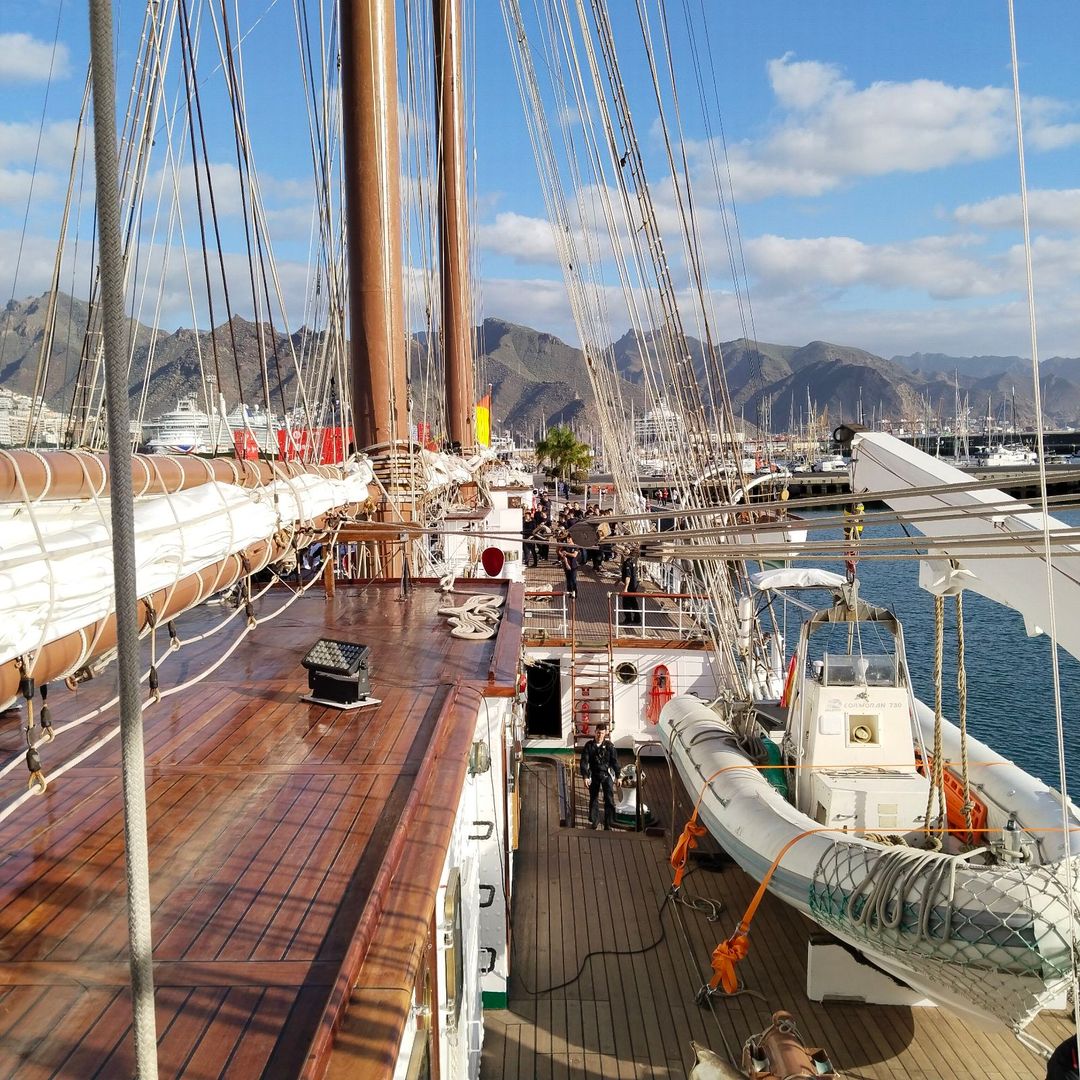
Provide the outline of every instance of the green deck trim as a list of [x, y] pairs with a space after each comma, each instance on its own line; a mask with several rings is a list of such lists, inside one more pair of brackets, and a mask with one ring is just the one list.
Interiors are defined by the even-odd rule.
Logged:
[[508, 993], [504, 991], [482, 991], [482, 1005], [485, 1010], [489, 1009], [496, 1010], [504, 1010], [508, 1008]]
[[530, 747], [526, 745], [523, 749], [524, 756], [548, 756], [564, 754], [572, 755], [578, 751], [571, 747]]

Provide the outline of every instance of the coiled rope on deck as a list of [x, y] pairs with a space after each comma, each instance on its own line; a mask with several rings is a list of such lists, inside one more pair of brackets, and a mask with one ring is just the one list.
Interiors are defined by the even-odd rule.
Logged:
[[495, 635], [504, 600], [503, 596], [495, 594], [472, 594], [461, 605], [438, 608], [438, 613], [447, 618], [452, 628], [450, 632], [453, 637], [474, 640], [489, 639]]

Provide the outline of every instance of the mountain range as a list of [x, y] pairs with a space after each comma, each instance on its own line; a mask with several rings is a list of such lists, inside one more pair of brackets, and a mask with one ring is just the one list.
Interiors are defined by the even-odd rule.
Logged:
[[[827, 410], [830, 422], [876, 417], [894, 420], [935, 418], [951, 423], [957, 397], [977, 423], [987, 412], [1026, 425], [1034, 419], [1029, 361], [1017, 356], [952, 356], [925, 352], [886, 359], [859, 348], [816, 341], [798, 347], [736, 339], [718, 345], [735, 411], [756, 424], [768, 401], [774, 430], [785, 430]], [[169, 333], [133, 323], [131, 403], [137, 408], [148, 363], [151, 371], [143, 414], [149, 419], [174, 407], [179, 397], [201, 391], [200, 368], [213, 374], [230, 408], [239, 398], [251, 404], [264, 402], [263, 362], [269, 374], [271, 407], [279, 412], [282, 398], [291, 405], [296, 374], [290, 356], [310, 344], [311, 333], [302, 329], [291, 334], [236, 317], [211, 332], [181, 328]], [[582, 351], [550, 334], [490, 317], [476, 329], [478, 386], [491, 386], [496, 425], [530, 437], [545, 424], [574, 423], [582, 431], [596, 423], [596, 408]], [[0, 385], [18, 393], [33, 394], [50, 301], [47, 295], [8, 303], [0, 319]], [[44, 383], [47, 402], [61, 411], [70, 408], [76, 388], [78, 360], [90, 312], [86, 302], [61, 294], [58, 298], [54, 339]], [[1080, 420], [1080, 358], [1054, 357], [1041, 362], [1043, 407], [1049, 425], [1075, 428]], [[618, 372], [618, 391], [627, 409], [646, 408], [646, 358], [653, 350], [653, 336], [628, 332], [609, 346]], [[422, 334], [412, 339], [410, 365], [415, 413], [422, 415], [431, 380], [426, 358], [436, 351]], [[694, 371], [704, 386], [712, 370], [706, 346], [691, 337], [686, 343]]]

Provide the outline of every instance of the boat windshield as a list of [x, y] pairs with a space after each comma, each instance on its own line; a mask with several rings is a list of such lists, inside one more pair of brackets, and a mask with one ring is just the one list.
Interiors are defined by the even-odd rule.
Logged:
[[822, 677], [824, 685], [835, 686], [865, 686], [890, 687], [899, 685], [897, 658], [895, 654], [862, 655], [837, 654], [825, 653]]

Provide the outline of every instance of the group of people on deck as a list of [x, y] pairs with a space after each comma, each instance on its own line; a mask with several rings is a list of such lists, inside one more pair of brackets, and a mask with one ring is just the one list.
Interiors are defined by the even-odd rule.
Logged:
[[[636, 560], [629, 550], [616, 542], [617, 526], [602, 519], [613, 513], [594, 504], [567, 503], [553, 522], [551, 504], [545, 491], [535, 491], [533, 509], [523, 522], [524, 558], [526, 566], [536, 567], [552, 558], [564, 572], [567, 596], [576, 599], [578, 569], [590, 562], [595, 573], [599, 573], [604, 563], [619, 558], [620, 608], [622, 625], [640, 625], [641, 618], [640, 589]], [[573, 541], [569, 531], [575, 523], [586, 518], [596, 521], [597, 540], [595, 546], [583, 547]]]

